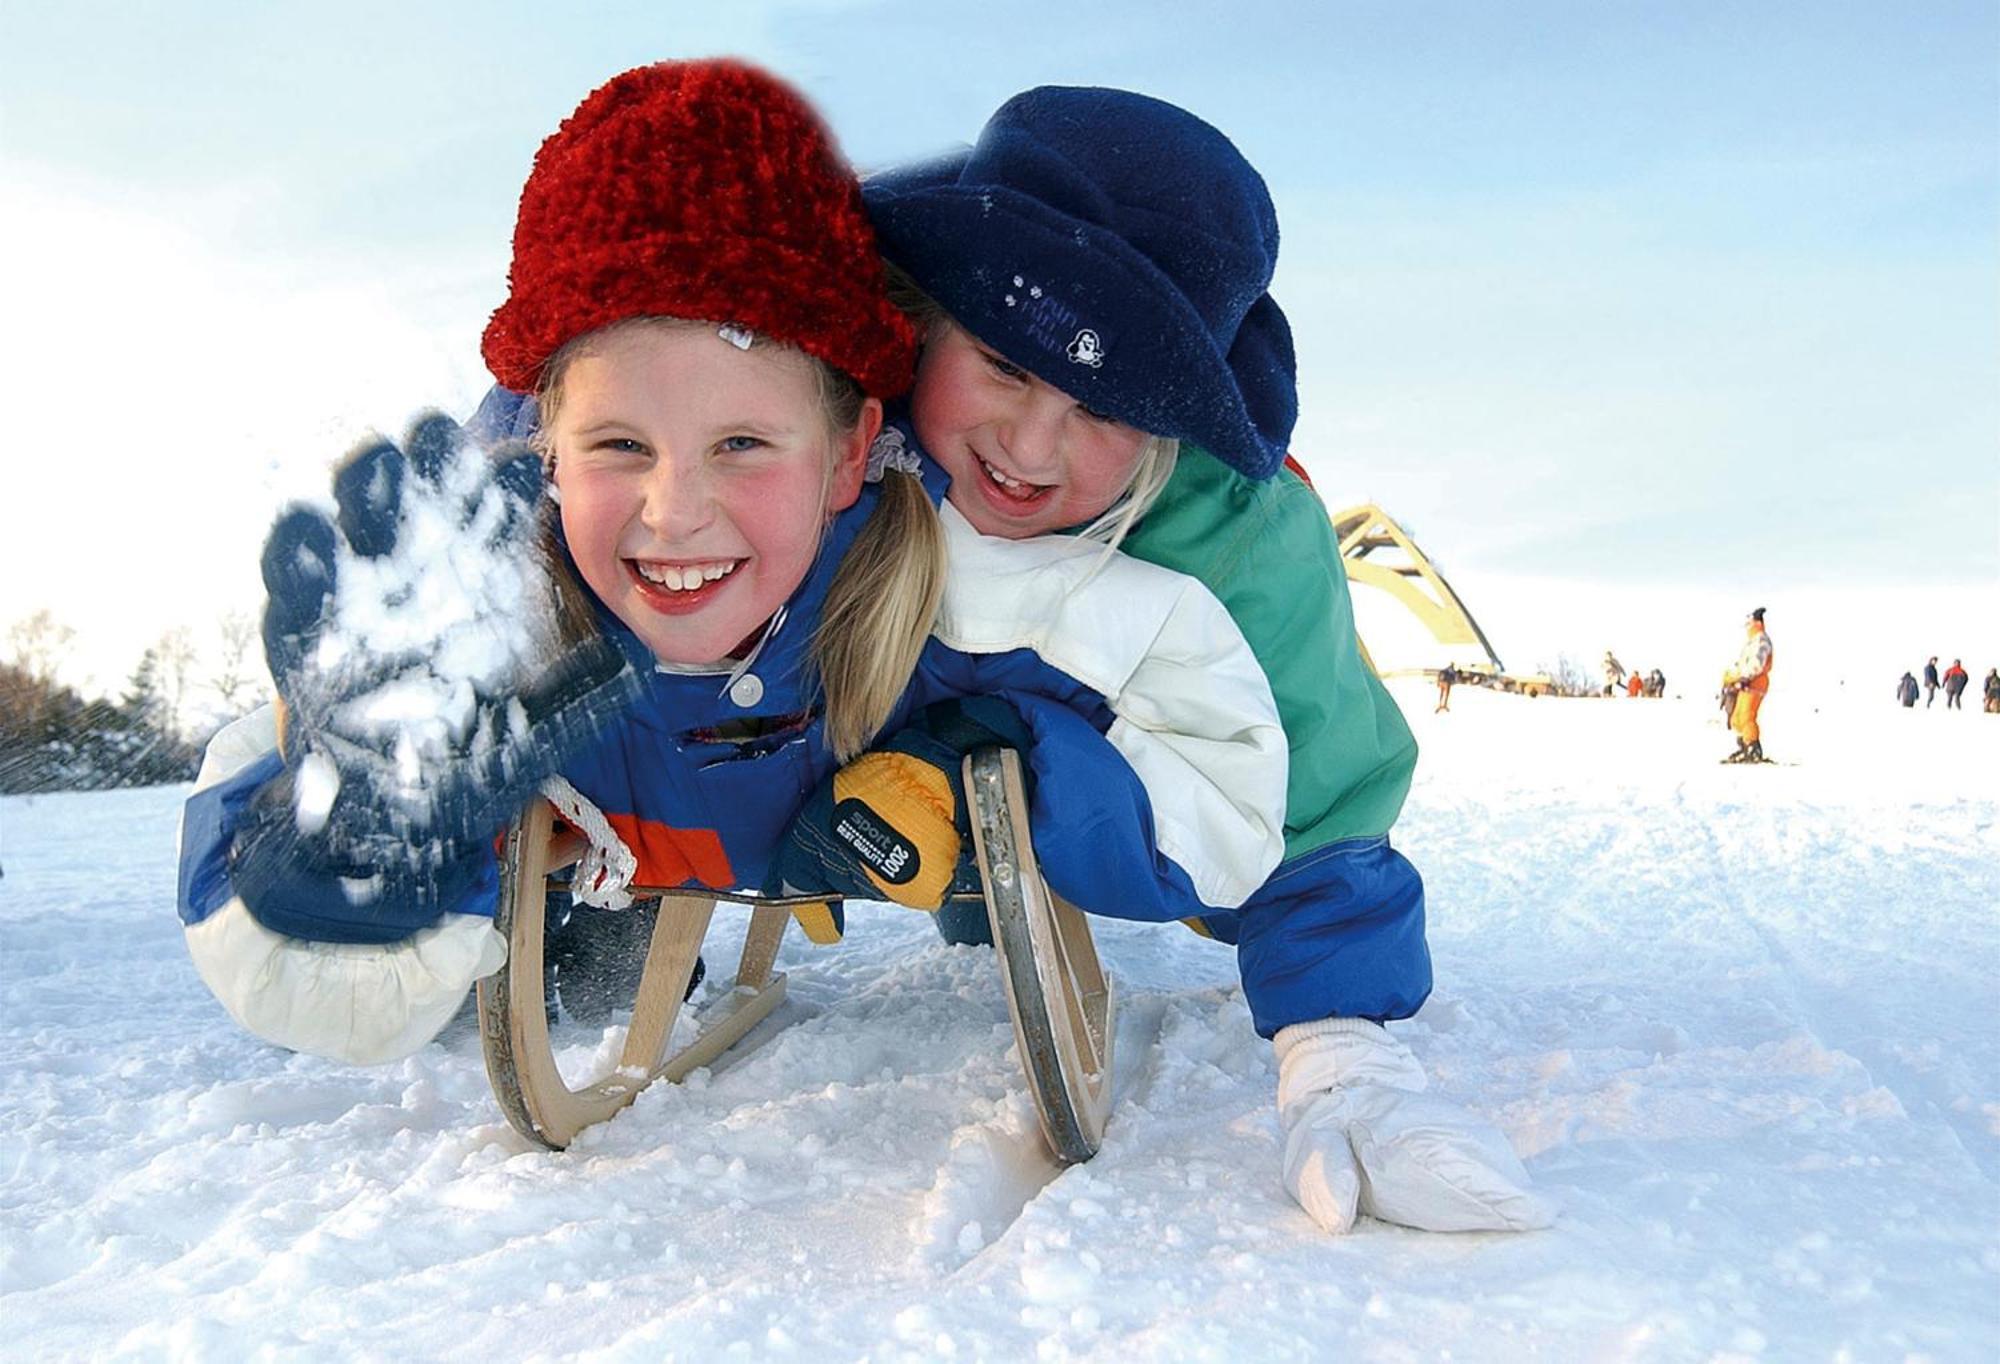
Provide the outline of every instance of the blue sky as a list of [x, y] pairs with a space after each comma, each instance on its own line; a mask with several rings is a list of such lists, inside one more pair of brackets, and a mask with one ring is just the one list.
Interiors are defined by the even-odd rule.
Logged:
[[[731, 51], [764, 62], [805, 89], [864, 167], [964, 141], [1009, 93], [1047, 81], [1132, 86], [1187, 105], [1229, 133], [1268, 177], [1285, 234], [1277, 293], [1298, 331], [1304, 409], [1295, 444], [1331, 501], [1378, 499], [1415, 530], [1515, 657], [1602, 650], [1604, 631], [1562, 636], [1563, 621], [1639, 587], [1698, 598], [1802, 599], [1883, 584], [1937, 604], [1940, 622], [1980, 615], [1997, 660], [1988, 589], [2000, 576], [2000, 11], [1990, 4], [1285, 3], [747, 4], [33, 4], [0, 0], [0, 190], [17, 244], [0, 276], [16, 325], [1, 343], [22, 504], [58, 509], [0, 545], [0, 625], [50, 604], [92, 644], [88, 674], [111, 686], [158, 630], [256, 602], [254, 550], [278, 500], [310, 489], [353, 434], [430, 401], [455, 410], [477, 397], [477, 329], [501, 293], [514, 198], [536, 144], [591, 87], [621, 68], [662, 57]], [[153, 564], [137, 593], [128, 570], [131, 554]]]

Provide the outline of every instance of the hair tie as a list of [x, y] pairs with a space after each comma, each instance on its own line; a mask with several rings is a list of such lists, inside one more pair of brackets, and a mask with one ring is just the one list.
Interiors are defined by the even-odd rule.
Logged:
[[880, 482], [886, 470], [893, 469], [910, 476], [920, 476], [922, 467], [921, 456], [907, 445], [903, 431], [894, 425], [883, 429], [869, 447], [864, 478], [867, 483]]

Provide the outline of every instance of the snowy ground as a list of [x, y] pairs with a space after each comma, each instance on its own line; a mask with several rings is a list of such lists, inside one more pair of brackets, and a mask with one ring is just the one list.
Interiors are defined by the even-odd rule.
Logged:
[[0, 1352], [14, 1357], [387, 1357], [935, 1359], [1993, 1359], [2000, 1336], [2000, 783], [2000, 717], [1787, 701], [1780, 678], [1765, 739], [1781, 766], [1719, 767], [1728, 743], [1705, 703], [1525, 700], [1460, 691], [1448, 716], [1406, 692], [1427, 753], [1399, 839], [1428, 877], [1439, 989], [1404, 1035], [1445, 1091], [1501, 1123], [1566, 1217], [1537, 1235], [1423, 1235], [1367, 1221], [1345, 1240], [1322, 1236], [1281, 1189], [1269, 1048], [1252, 1036], [1227, 952], [1176, 929], [1108, 925], [1099, 940], [1122, 988], [1117, 1107], [1102, 1155], [1061, 1173], [1040, 1154], [990, 956], [938, 945], [920, 915], [865, 907], [835, 950], [788, 940], [789, 1026], [735, 1065], [653, 1092], [564, 1155], [532, 1149], [499, 1118], [467, 1026], [397, 1066], [358, 1071], [275, 1051], [236, 1031], [193, 976], [172, 910], [174, 789], [0, 801]]

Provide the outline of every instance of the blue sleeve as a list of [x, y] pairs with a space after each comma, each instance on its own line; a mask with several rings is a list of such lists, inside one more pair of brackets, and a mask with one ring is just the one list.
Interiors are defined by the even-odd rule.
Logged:
[[[229, 856], [256, 793], [284, 771], [282, 757], [274, 750], [190, 797], [183, 812], [178, 881], [178, 911], [185, 926], [198, 925], [235, 898], [241, 898], [253, 917], [273, 931], [314, 941], [381, 942], [407, 936], [414, 928], [373, 925], [359, 912], [340, 879], [301, 864], [287, 865], [260, 893], [254, 906], [233, 881]], [[492, 917], [498, 908], [498, 859], [477, 855], [464, 860], [448, 891], [449, 912]], [[393, 912], [380, 917], [393, 921]]]
[[1030, 820], [1036, 857], [1052, 890], [1079, 908], [1093, 914], [1140, 921], [1170, 921], [1207, 913], [1184, 869], [1157, 849], [1150, 799], [1137, 775], [1113, 745], [1077, 711], [1040, 695], [1003, 694], [1021, 713], [1036, 737], [1028, 761], [1036, 779]]
[[466, 422], [464, 430], [479, 445], [489, 449], [509, 439], [528, 440], [534, 433], [538, 424], [538, 406], [532, 397], [514, 392], [496, 384], [488, 392], [471, 418]]
[[1365, 1018], [1378, 1022], [1415, 1015], [1432, 989], [1432, 966], [1425, 936], [1425, 895], [1420, 873], [1382, 836], [1332, 842], [1285, 862], [1239, 910], [1202, 915], [1201, 927], [1213, 937], [1237, 946], [1240, 974], [1257, 1033], [1268, 1038], [1290, 1024], [1335, 1017]]
[[178, 886], [178, 912], [185, 926], [200, 923], [234, 897], [226, 864], [234, 832], [246, 806], [259, 789], [283, 771], [282, 757], [274, 749], [222, 781], [194, 793], [185, 804], [182, 821]]
[[1100, 693], [1051, 665], [1029, 648], [974, 656], [934, 642], [925, 651], [911, 694], [914, 706], [954, 697], [991, 695], [1012, 703], [1035, 734], [1032, 751], [1024, 756], [1036, 780], [1030, 819], [1037, 859], [1051, 888], [1088, 913], [1142, 921], [1168, 921], [1207, 914], [1185, 870], [1157, 849], [1151, 801], [1139, 777], [1105, 736], [1116, 718]]

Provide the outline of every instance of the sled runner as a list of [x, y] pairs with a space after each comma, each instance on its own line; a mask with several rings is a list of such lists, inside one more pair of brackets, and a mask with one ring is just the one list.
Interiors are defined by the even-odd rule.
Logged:
[[1030, 842], [1019, 757], [1010, 750], [989, 748], [974, 751], [965, 759], [964, 784], [971, 810], [974, 844], [997, 958], [1001, 964], [1017, 1043], [1045, 1138], [1057, 1157], [1068, 1164], [1090, 1160], [1100, 1145], [1110, 1106], [1112, 991], [1083, 913], [1054, 895], [1041, 879]]
[[[792, 908], [826, 903], [826, 896], [767, 897], [683, 888], [630, 886], [633, 895], [661, 897], [622, 1054], [609, 1075], [574, 1088], [560, 1074], [551, 1047], [544, 987], [543, 953], [550, 877], [577, 862], [588, 843], [577, 833], [555, 831], [552, 807], [537, 799], [510, 827], [505, 841], [496, 927], [509, 941], [507, 963], [478, 984], [478, 1011], [489, 1080], [511, 1126], [547, 1148], [562, 1149], [584, 1128], [610, 1118], [656, 1079], [676, 1081], [719, 1058], [783, 1000], [786, 977], [772, 968]], [[984, 748], [966, 757], [964, 771], [978, 870], [1020, 1053], [1045, 1137], [1060, 1160], [1088, 1160], [1098, 1149], [1109, 1112], [1112, 993], [1083, 914], [1048, 891], [1033, 857], [1018, 756], [1011, 751]], [[668, 1048], [714, 909], [722, 903], [744, 905], [752, 911], [733, 990], [703, 1018], [695, 1040], [669, 1055]]]

